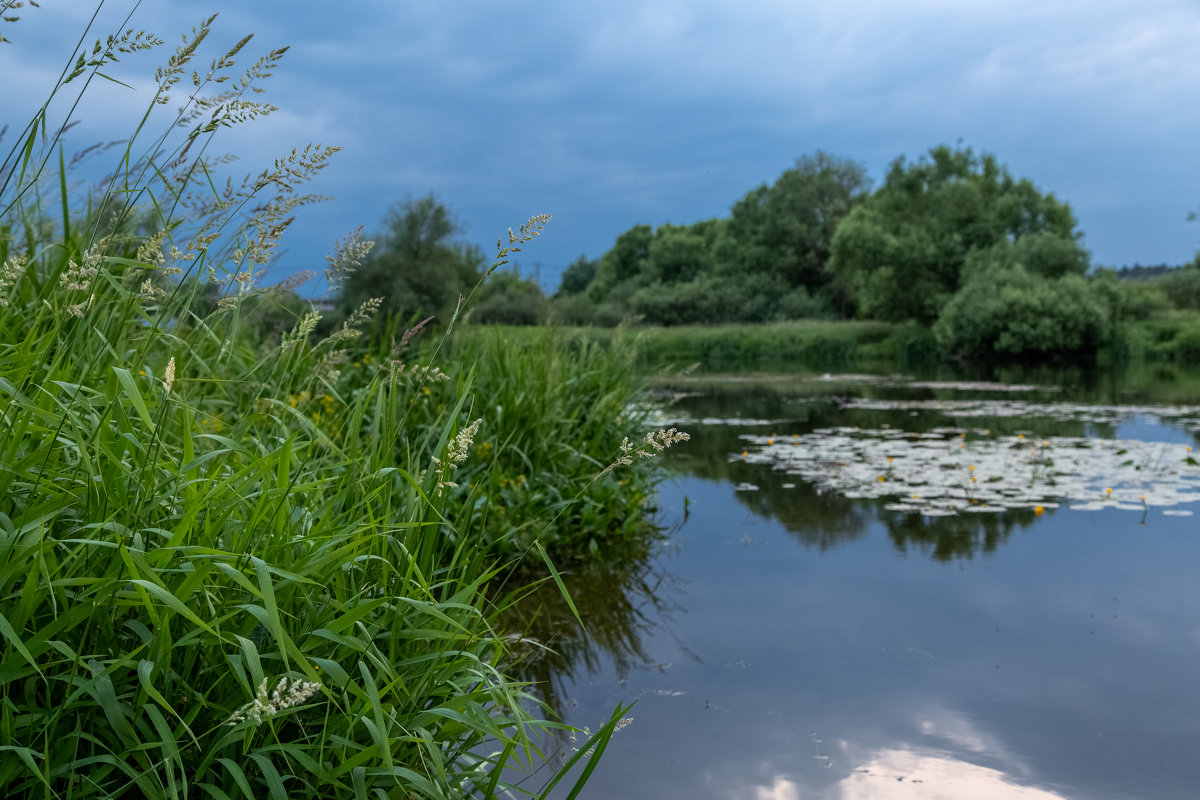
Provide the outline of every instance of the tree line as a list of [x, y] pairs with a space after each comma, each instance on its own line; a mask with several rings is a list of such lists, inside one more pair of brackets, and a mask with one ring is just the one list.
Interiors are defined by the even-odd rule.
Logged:
[[[634, 225], [597, 259], [582, 256], [564, 269], [558, 290], [548, 299], [537, 284], [512, 270], [488, 275], [469, 307], [468, 320], [477, 323], [611, 326], [632, 321], [661, 326], [772, 322], [799, 319], [865, 319], [916, 324], [929, 330], [944, 354], [968, 357], [1093, 353], [1114, 341], [1123, 322], [1200, 307], [1200, 266], [1131, 274], [1093, 268], [1070, 206], [1026, 179], [1016, 177], [992, 155], [961, 147], [938, 146], [915, 160], [895, 159], [877, 188], [861, 163], [822, 152], [801, 157], [771, 184], [761, 184], [733, 203], [728, 216], [687, 224]], [[349, 315], [368, 298], [384, 297], [384, 310], [405, 318], [444, 317], [483, 279], [486, 260], [480, 248], [467, 242], [448, 209], [433, 195], [408, 199], [390, 209], [371, 253], [345, 283], [337, 299], [341, 315]]]
[[821, 152], [800, 158], [771, 185], [762, 184], [733, 204], [729, 216], [688, 225], [635, 226], [617, 238], [613, 247], [596, 261], [582, 257], [566, 269], [550, 315], [568, 323], [605, 325], [632, 318], [659, 325], [778, 321], [802, 318], [865, 319], [917, 324], [929, 330], [944, 354], [968, 357], [1093, 354], [1118, 342], [1125, 323], [1200, 308], [1200, 267], [1165, 270], [1139, 282], [1119, 280], [1115, 270], [1093, 268], [1071, 207], [1025, 178], [1016, 178], [995, 156], [942, 145], [915, 160], [895, 159], [876, 189], [861, 164]]

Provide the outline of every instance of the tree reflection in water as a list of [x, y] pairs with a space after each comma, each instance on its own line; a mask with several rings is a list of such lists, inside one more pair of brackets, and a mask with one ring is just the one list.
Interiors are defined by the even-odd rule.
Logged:
[[[512, 651], [518, 660], [511, 674], [532, 684], [536, 694], [558, 718], [570, 702], [563, 687], [581, 682], [587, 676], [611, 669], [621, 681], [633, 670], [656, 667], [644, 648], [643, 637], [675, 635], [671, 629], [672, 614], [680, 608], [678, 598], [686, 591], [683, 582], [669, 573], [658, 554], [671, 541], [665, 532], [659, 530], [653, 541], [645, 541], [639, 551], [611, 561], [597, 558], [562, 574], [563, 581], [585, 627], [581, 627], [557, 585], [549, 577], [533, 583], [501, 619], [501, 624], [516, 643]], [[689, 649], [675, 638], [682, 651], [691, 654]]]
[[[1009, 401], [1046, 403], [1126, 400], [1126, 395], [1109, 385], [1098, 386], [1065, 374], [1061, 383], [1076, 387], [1071, 391], [1022, 386], [988, 392], [966, 384], [923, 382], [865, 376], [863, 380], [798, 378], [727, 382], [712, 378], [677, 384], [661, 398], [671, 401], [664, 418], [688, 425], [694, 436], [687, 449], [671, 456], [670, 467], [681, 473], [738, 486], [737, 501], [757, 517], [777, 521], [802, 544], [824, 551], [863, 537], [877, 518], [885, 527], [899, 553], [920, 552], [942, 562], [995, 552], [1015, 530], [1034, 524], [1034, 508], [1010, 508], [999, 514], [967, 514], [935, 517], [885, 510], [886, 499], [846, 496], [836, 491], [825, 491], [797, 476], [741, 459], [738, 454], [761, 447], [765, 436], [778, 448], [813, 431], [838, 428], [894, 430], [916, 435], [947, 428], [985, 429], [997, 440], [1031, 429], [1040, 437], [1112, 440], [1118, 436], [1117, 422], [1065, 417], [997, 416], [959, 416], [954, 409], [960, 399], [987, 396], [997, 405]], [[1167, 423], [1186, 431], [1186, 425], [1167, 419]], [[912, 404], [925, 404], [919, 412]], [[1013, 375], [1000, 375], [1011, 382]]]
[[1009, 509], [1001, 514], [975, 514], [929, 518], [919, 515], [900, 512], [884, 512], [883, 520], [888, 530], [889, 537], [899, 552], [907, 555], [912, 549], [925, 553], [937, 561], [948, 562], [956, 559], [971, 558], [980, 553], [992, 553], [1005, 542], [1015, 527], [1027, 528], [1035, 518], [1034, 511], [1029, 509]]

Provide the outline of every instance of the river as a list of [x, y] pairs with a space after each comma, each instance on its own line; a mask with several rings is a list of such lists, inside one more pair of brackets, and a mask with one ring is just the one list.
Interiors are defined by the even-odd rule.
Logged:
[[1033, 383], [918, 380], [903, 376], [798, 375], [678, 381], [658, 395], [661, 424], [682, 427], [693, 440], [662, 455], [672, 477], [660, 490], [657, 518], [665, 534], [646, 560], [614, 568], [596, 565], [568, 577], [587, 632], [551, 606], [535, 629], [557, 653], [533, 669], [552, 705], [573, 725], [598, 727], [620, 702], [635, 702], [631, 723], [613, 737], [583, 797], [791, 800], [798, 798], [1191, 798], [1200, 795], [1200, 538], [1194, 511], [1200, 498], [1200, 466], [1190, 454], [1200, 432], [1200, 411], [1185, 380], [1115, 381], [1038, 375]]

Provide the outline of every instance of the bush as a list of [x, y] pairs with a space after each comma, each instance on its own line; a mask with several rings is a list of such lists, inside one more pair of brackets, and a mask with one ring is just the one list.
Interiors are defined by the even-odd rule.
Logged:
[[723, 311], [722, 305], [724, 298], [707, 282], [693, 282], [670, 284], [657, 283], [635, 291], [631, 300], [633, 312], [644, 319], [645, 323], [668, 326], [697, 323], [701, 321], [716, 319]]
[[943, 351], [962, 357], [989, 359], [997, 357], [1091, 355], [1109, 339], [1109, 315], [1100, 299], [1083, 278], [1076, 276], [1050, 279], [1035, 275], [1019, 267], [977, 272], [947, 305], [932, 330]]
[[1183, 310], [1200, 311], [1200, 264], [1193, 263], [1184, 267], [1172, 270], [1161, 277], [1157, 282], [1162, 286], [1167, 298], [1175, 308]]
[[559, 294], [552, 298], [547, 305], [546, 318], [547, 323], [553, 325], [576, 326], [589, 326], [595, 323], [596, 309], [596, 304], [583, 293], [569, 295]]
[[536, 325], [541, 322], [546, 310], [546, 300], [540, 288], [534, 281], [521, 279], [515, 272], [504, 271], [493, 273], [484, 284], [468, 314], [469, 321], [478, 324], [516, 325]]
[[[932, 323], [970, 276], [969, 260], [973, 253], [986, 253], [990, 263], [1011, 266], [1022, 262], [1028, 271], [1054, 277], [1086, 270], [1087, 254], [1079, 245], [1075, 219], [1068, 206], [1025, 180], [1017, 180], [992, 156], [941, 146], [930, 151], [927, 157], [907, 164], [902, 157], [893, 163], [883, 185], [845, 218], [833, 237], [829, 267], [857, 303], [860, 314], [876, 319]], [[991, 250], [1001, 247], [1000, 259]]]
[[1200, 321], [1195, 321], [1179, 330], [1174, 339], [1174, 358], [1181, 362], [1191, 364], [1200, 364]]

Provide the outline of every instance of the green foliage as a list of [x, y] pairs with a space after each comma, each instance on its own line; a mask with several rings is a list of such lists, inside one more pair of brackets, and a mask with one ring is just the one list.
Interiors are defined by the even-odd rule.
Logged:
[[[196, 160], [217, 128], [240, 123], [245, 107], [219, 99], [252, 89], [283, 53], [270, 51], [238, 80], [225, 80], [248, 36], [212, 63], [221, 94], [205, 97], [212, 85], [188, 86], [185, 111], [139, 155], [141, 125], [125, 142], [113, 180], [82, 208], [72, 207], [67, 173], [46, 170], [58, 148], [31, 135], [0, 164], [0, 589], [0, 783], [7, 798], [73, 797], [447, 798], [524, 791], [507, 783], [537, 761], [540, 731], [562, 727], [536, 718], [537, 700], [510, 672], [515, 658], [500, 616], [513, 598], [502, 589], [519, 557], [546, 559], [555, 515], [567, 520], [566, 498], [584, 497], [569, 542], [631, 528], [654, 473], [643, 464], [614, 480], [581, 481], [581, 470], [603, 466], [639, 419], [617, 413], [631, 401], [631, 371], [568, 348], [523, 353], [519, 374], [511, 361], [479, 366], [431, 354], [414, 366], [411, 335], [388, 341], [387, 357], [352, 356], [370, 309], [356, 309], [327, 339], [311, 339], [317, 316], [284, 287], [256, 286], [296, 207], [311, 200], [295, 190], [323, 166], [333, 149], [304, 147], [210, 204], [211, 162]], [[446, 241], [446, 217], [421, 200], [396, 221], [391, 243], [425, 241], [403, 257], [476, 263]], [[527, 490], [556, 500], [516, 503], [506, 524], [491, 525], [501, 480], [528, 459]], [[197, 55], [211, 18], [172, 55], [150, 107], [157, 107]], [[83, 45], [78, 61], [87, 81], [110, 57]], [[503, 471], [491, 476], [479, 447], [491, 440]], [[598, 758], [620, 714], [591, 739]], [[497, 256], [496, 267], [529, 234], [524, 227]], [[538, 794], [548, 793], [582, 754], [547, 779]], [[555, 413], [537, 442], [538, 413]], [[26, 130], [64, 130], [42, 119]], [[152, 226], [130, 224], [152, 207]], [[583, 408], [596, 411], [588, 425], [574, 417]]]
[[1119, 280], [1112, 269], [1097, 269], [1088, 278], [1108, 308], [1110, 319], [1115, 326], [1125, 322], [1143, 320], [1158, 316], [1170, 311], [1172, 306], [1170, 297], [1159, 280], [1143, 281]]
[[1194, 262], [1181, 268], [1171, 270], [1155, 281], [1163, 290], [1167, 298], [1174, 308], [1193, 311], [1200, 311], [1200, 264]]
[[1127, 361], [1170, 362], [1193, 365], [1200, 364], [1200, 318], [1191, 313], [1172, 312], [1130, 324], [1124, 328], [1124, 352], [1119, 354]]
[[545, 315], [546, 300], [539, 286], [531, 280], [523, 279], [514, 271], [503, 270], [494, 272], [488, 277], [475, 298], [467, 317], [470, 322], [477, 324], [522, 325], [538, 325]]
[[725, 309], [729, 299], [722, 296], [719, 283], [709, 276], [703, 280], [674, 284], [657, 282], [634, 291], [628, 302], [632, 313], [649, 324], [670, 326], [688, 324], [698, 320], [720, 320], [726, 316]]
[[642, 508], [655, 473], [651, 463], [638, 463], [620, 473], [598, 476], [616, 455], [614, 432], [639, 437], [645, 417], [630, 405], [641, 384], [632, 340], [619, 335], [601, 345], [589, 337], [550, 328], [479, 328], [466, 325], [453, 338], [454, 361], [474, 365], [474, 394], [482, 399], [475, 412], [484, 420], [476, 458], [463, 469], [461, 484], [471, 486], [464, 504], [477, 510], [477, 527], [500, 552], [515, 556], [526, 551], [537, 538], [563, 562], [601, 550], [608, 552], [644, 539], [648, 530]]
[[594, 277], [587, 287], [587, 294], [592, 301], [598, 303], [609, 299], [617, 293], [618, 287], [629, 287], [637, 282], [642, 273], [647, 272], [644, 265], [648, 258], [650, 245], [654, 238], [653, 229], [648, 225], [640, 224], [619, 236], [611, 249], [602, 256], [596, 269]]
[[578, 259], [567, 267], [562, 274], [559, 294], [570, 296], [577, 295], [585, 291], [594, 278], [597, 270], [597, 262], [589, 259], [582, 254]]
[[[800, 159], [771, 186], [759, 186], [734, 205], [729, 219], [708, 220], [689, 225], [636, 226], [618, 237], [613, 247], [597, 262], [579, 261], [565, 272], [556, 307], [556, 317], [572, 323], [613, 324], [632, 317], [649, 324], [678, 325], [712, 322], [762, 322], [788, 318], [832, 316], [834, 305], [845, 302], [831, 285], [826, 265], [834, 232], [841, 219], [864, 197], [869, 184], [861, 165], [819, 153]], [[584, 291], [592, 303], [590, 308], [571, 298]]]
[[1075, 240], [1053, 233], [1040, 232], [1021, 236], [1016, 239], [1002, 238], [990, 247], [972, 249], [965, 257], [962, 276], [965, 280], [980, 272], [1011, 269], [1019, 266], [1033, 274], [1048, 278], [1057, 278], [1069, 275], [1084, 275], [1088, 270], [1088, 255]]
[[[754, 325], [739, 324], [637, 328], [636, 340], [640, 364], [647, 370], [677, 369], [697, 366], [705, 370], [780, 369], [785, 371], [800, 368], [821, 369], [897, 362], [913, 344], [914, 332], [910, 327], [867, 321], [797, 321]], [[589, 329], [585, 335], [603, 344], [628, 334], [621, 330]]]
[[349, 274], [341, 293], [340, 305], [347, 316], [371, 298], [383, 298], [382, 311], [404, 317], [448, 316], [454, 309], [459, 298], [466, 295], [481, 277], [485, 261], [479, 249], [456, 238], [462, 232], [447, 208], [432, 195], [419, 198], [410, 198], [391, 208], [385, 220], [385, 228], [365, 261]]
[[[1068, 206], [1037, 190], [1029, 180], [1017, 180], [990, 155], [977, 156], [969, 149], [956, 150], [944, 146], [932, 149], [928, 157], [911, 164], [900, 158], [893, 162], [884, 185], [850, 213], [833, 238], [829, 267], [857, 304], [859, 315], [876, 319], [932, 323], [963, 282], [968, 255], [1015, 242], [1010, 250], [991, 254], [990, 263], [1023, 263], [1028, 270], [1053, 276], [1078, 272], [1087, 265], [1087, 256], [1079, 247], [1075, 220]], [[1039, 237], [1028, 243], [1021, 241], [1030, 235]]]
[[[583, 293], [564, 295], [561, 291], [548, 302], [546, 320], [548, 324], [567, 326], [587, 326], [595, 324], [600, 324], [597, 319], [597, 306]], [[615, 325], [619, 323], [619, 319], [611, 323]]]
[[789, 289], [803, 287], [810, 295], [829, 283], [830, 277], [826, 269], [834, 235], [839, 224], [868, 194], [870, 183], [863, 165], [819, 151], [814, 155], [801, 157], [770, 186], [764, 184], [750, 192], [732, 207], [728, 225], [727, 258], [722, 259], [722, 271], [739, 275], [763, 273], [779, 278]]
[[1098, 293], [1081, 277], [1074, 275], [1058, 278], [1048, 278], [1032, 273], [1020, 265], [1005, 269], [983, 270], [974, 274], [962, 289], [946, 306], [933, 331], [942, 347], [955, 355], [976, 358], [1094, 354], [1111, 336], [1110, 318]]

